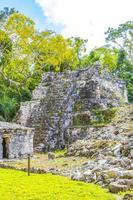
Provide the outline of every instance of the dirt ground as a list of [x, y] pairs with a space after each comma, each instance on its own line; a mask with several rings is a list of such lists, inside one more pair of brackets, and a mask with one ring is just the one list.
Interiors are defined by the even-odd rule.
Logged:
[[[55, 159], [51, 160], [48, 159], [48, 155], [46, 154], [40, 154], [36, 153], [32, 158], [31, 156], [30, 166], [34, 168], [39, 168], [48, 171], [51, 169], [57, 169], [63, 172], [72, 170], [73, 169], [81, 165], [88, 160], [87, 158], [83, 157], [71, 157], [65, 156], [65, 153], [63, 152], [56, 152], [55, 155], [56, 156]], [[5, 164], [19, 168], [27, 168], [28, 162], [28, 160], [26, 159], [18, 159], [16, 160], [4, 160], [0, 162]]]

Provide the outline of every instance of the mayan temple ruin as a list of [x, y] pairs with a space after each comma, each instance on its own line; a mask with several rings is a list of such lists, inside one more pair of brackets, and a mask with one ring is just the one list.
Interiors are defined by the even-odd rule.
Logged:
[[46, 151], [64, 148], [68, 141], [72, 141], [74, 140], [68, 137], [68, 128], [74, 126], [75, 120], [79, 118], [83, 121], [88, 123], [93, 116], [91, 116], [91, 110], [94, 108], [105, 109], [115, 107], [127, 102], [127, 93], [125, 85], [123, 81], [115, 79], [110, 75], [106, 72], [100, 72], [100, 66], [96, 65], [95, 67], [74, 71], [68, 71], [61, 73], [48, 72], [43, 75], [42, 80], [38, 87], [34, 90], [31, 101], [21, 103], [21, 107], [14, 121], [17, 123], [27, 127], [31, 127], [35, 128], [34, 143], [35, 148], [40, 144], [44, 144], [43, 150]]
[[[132, 121], [133, 109], [132, 104], [128, 103], [126, 86], [124, 81], [115, 78], [106, 71], [102, 71], [100, 66], [98, 65], [86, 69], [82, 69], [75, 71], [68, 71], [60, 73], [48, 72], [43, 74], [41, 83], [38, 86], [33, 92], [31, 101], [22, 102], [19, 110], [12, 123], [0, 122], [0, 159], [7, 158], [22, 158], [29, 154], [32, 155], [35, 163], [37, 153], [43, 156], [49, 155], [53, 156], [52, 159], [56, 159], [54, 152], [56, 150], [65, 149], [66, 154], [63, 158], [76, 160], [74, 159], [88, 159], [85, 163], [80, 162], [77, 166], [71, 169], [53, 169], [55, 174], [68, 176], [75, 180], [97, 183], [103, 187], [108, 187], [111, 192], [117, 193], [121, 191], [126, 191], [133, 188], [133, 166], [132, 162], [133, 156], [133, 125]], [[36, 172], [37, 168], [32, 170]], [[66, 167], [69, 164], [65, 163]], [[76, 161], [70, 161], [73, 163]]]

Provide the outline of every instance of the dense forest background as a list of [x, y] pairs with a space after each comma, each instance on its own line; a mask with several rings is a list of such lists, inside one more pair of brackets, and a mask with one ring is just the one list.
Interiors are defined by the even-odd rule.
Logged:
[[34, 21], [28, 17], [20, 13], [14, 9], [5, 8], [0, 11], [0, 121], [9, 121], [13, 118], [19, 107], [21, 101], [30, 100], [32, 90], [37, 86], [41, 79], [42, 74], [49, 71], [60, 72], [67, 70], [73, 70], [93, 66], [95, 62], [101, 62], [101, 70], [105, 68], [115, 76], [117, 76], [126, 81], [128, 92], [128, 97], [130, 102], [133, 102], [133, 20], [120, 25], [115, 29], [109, 27], [105, 34], [106, 41], [106, 45], [86, 52], [86, 45], [88, 41], [78, 37], [73, 37], [66, 39], [61, 35], [48, 30], [40, 31], [36, 30]]

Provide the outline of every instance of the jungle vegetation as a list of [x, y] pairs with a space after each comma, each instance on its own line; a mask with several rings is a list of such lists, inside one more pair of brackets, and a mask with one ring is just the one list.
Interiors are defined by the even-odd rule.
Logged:
[[119, 25], [116, 29], [110, 28], [105, 32], [106, 45], [86, 52], [86, 45], [88, 41], [79, 37], [64, 38], [63, 36], [50, 30], [38, 31], [33, 20], [13, 9], [5, 8], [0, 11], [0, 121], [9, 121], [13, 118], [19, 107], [21, 101], [30, 100], [32, 90], [37, 86], [41, 79], [42, 74], [49, 71], [60, 72], [67, 70], [75, 70], [81, 68], [85, 68], [89, 66], [93, 66], [96, 62], [100, 62], [103, 69], [105, 68], [115, 76], [117, 76], [126, 81], [128, 92], [128, 97], [130, 102], [133, 102], [133, 21], [129, 21]]

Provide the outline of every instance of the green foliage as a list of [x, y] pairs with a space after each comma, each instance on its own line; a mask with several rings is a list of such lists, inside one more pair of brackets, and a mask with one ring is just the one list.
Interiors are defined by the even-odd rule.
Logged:
[[[1, 106], [4, 108], [5, 102], [3, 99], [7, 96], [6, 98], [15, 100], [19, 106], [21, 100], [29, 100], [31, 95], [31, 91], [38, 85], [41, 79], [43, 73], [49, 71], [61, 72], [68, 69], [73, 70], [79, 67], [80, 60], [79, 58], [85, 49], [85, 45], [86, 41], [79, 38], [74, 38], [66, 39], [62, 36], [58, 34], [46, 30], [41, 32], [36, 31], [34, 21], [28, 17], [22, 14], [17, 12], [13, 9], [10, 10], [6, 7], [0, 14], [2, 21], [2, 30], [0, 30], [0, 83], [1, 83], [0, 87], [1, 91], [7, 91], [2, 94]], [[5, 114], [0, 110], [0, 115], [7, 120], [11, 119], [9, 113]], [[16, 105], [13, 109], [18, 108]]]
[[98, 61], [101, 65], [102, 68], [105, 68], [109, 70], [110, 71], [112, 71], [115, 67], [116, 69], [118, 57], [118, 50], [116, 49], [111, 49], [105, 46], [106, 47], [101, 47], [93, 50], [93, 52], [92, 50], [88, 56], [84, 56], [82, 60], [82, 64], [86, 67], [88, 66], [92, 66]]
[[56, 150], [54, 153], [57, 159], [58, 158], [65, 157], [67, 153], [67, 149], [63, 149], [65, 150]]
[[86, 113], [80, 113], [82, 114], [78, 114], [74, 116], [73, 117], [73, 126], [85, 126], [90, 125], [91, 121], [90, 119], [90, 115]]
[[105, 125], [111, 122], [114, 117], [115, 117], [117, 110], [117, 108], [110, 108], [102, 110], [98, 108], [94, 108], [96, 109], [92, 109], [92, 113], [93, 113], [95, 119], [91, 121], [91, 124], [94, 125], [98, 125], [100, 124]]
[[79, 100], [74, 104], [73, 111], [74, 112], [75, 112], [79, 111], [83, 109], [83, 104], [81, 100]]
[[112, 43], [112, 45], [117, 47], [119, 49], [123, 50], [127, 55], [127, 57], [131, 64], [132, 62], [133, 64], [133, 54], [132, 56], [133, 48], [133, 21], [127, 21], [126, 23], [122, 24], [119, 25], [118, 28], [114, 29], [116, 28], [109, 28], [105, 34], [106, 34], [106, 41]]
[[[63, 36], [55, 34], [51, 34], [47, 36], [49, 37], [43, 37], [44, 32], [42, 32], [41, 34], [40, 32], [39, 38], [37, 35], [39, 42], [39, 46], [37, 45], [39, 48], [36, 49], [36, 56], [35, 60], [37, 60], [36, 66], [35, 66], [37, 70], [48, 71], [62, 72], [63, 71], [67, 69], [72, 70], [70, 69], [75, 69], [78, 64], [78, 59], [74, 49], [71, 45], [69, 40], [64, 39]], [[38, 44], [38, 41], [37, 42]], [[35, 43], [34, 44], [35, 46]]]
[[0, 118], [3, 122], [5, 120], [9, 121], [13, 118], [17, 110], [18, 106], [17, 100], [15, 98], [11, 98], [7, 96], [2, 96], [4, 97], [0, 98], [0, 116], [1, 114]]
[[[105, 125], [109, 124], [116, 115], [117, 109], [115, 108], [110, 108], [102, 110], [103, 109], [97, 108], [93, 108], [91, 111], [91, 118], [89, 113], [79, 113], [73, 116], [73, 126], [76, 127], [74, 126], [78, 127], [82, 127], [91, 125], [101, 127]], [[76, 112], [78, 109], [77, 107], [77, 109]]]
[[85, 67], [82, 60], [83, 59], [83, 55], [86, 51], [86, 44], [88, 40], [81, 39], [80, 37], [72, 37], [68, 39], [70, 46], [72, 47], [74, 51], [74, 55], [76, 56], [77, 62], [76, 68], [81, 68]]
[[6, 7], [4, 9], [0, 11], [0, 27], [2, 27], [7, 18], [12, 14], [16, 12], [19, 12], [14, 10], [16, 9], [13, 8], [9, 9], [10, 8]]
[[[13, 113], [17, 110], [21, 101], [30, 100], [32, 90], [39, 84], [43, 73], [48, 71], [61, 72], [67, 70], [73, 70], [86, 67], [91, 66], [98, 61], [101, 63], [102, 67], [107, 69], [127, 82], [127, 85], [129, 101], [133, 101], [133, 60], [132, 56], [133, 44], [133, 22], [127, 22], [121, 25], [116, 29], [110, 28], [106, 33], [106, 38], [107, 42], [111, 42], [111, 46], [105, 46], [92, 50], [89, 55], [85, 55], [86, 49], [86, 44], [87, 40], [82, 39], [78, 37], [73, 37], [66, 39], [61, 35], [53, 32], [45, 30], [40, 32], [36, 30], [34, 21], [28, 17], [18, 12], [14, 9], [4, 8], [4, 10], [0, 11], [0, 85], [1, 107], [5, 108], [5, 98], [16, 102], [13, 108]], [[0, 111], [0, 116], [6, 120], [10, 120], [14, 115], [8, 113], [12, 110], [7, 108], [5, 112]]]
[[127, 85], [129, 101], [132, 102], [133, 102], [133, 52], [133, 21], [129, 21], [127, 22], [119, 25], [118, 28], [114, 29], [115, 28], [109, 28], [107, 32], [105, 33], [106, 35], [106, 40], [110, 45], [111, 48], [115, 48], [114, 47], [118, 49], [118, 58], [116, 66], [113, 70], [113, 73], [117, 75], [121, 78], [126, 81]]
[[118, 28], [109, 28], [105, 34], [106, 34], [106, 39], [107, 45], [103, 47], [97, 48], [90, 52], [90, 54], [83, 57], [81, 63], [83, 67], [93, 66], [97, 61], [101, 64], [102, 68], [103, 69], [107, 68], [107, 70], [125, 81], [126, 81], [128, 92], [128, 98], [130, 102], [133, 102], [133, 52], [133, 21], [129, 21], [127, 22], [119, 25]]
[[133, 52], [133, 21], [129, 21], [125, 23], [118, 26], [119, 27], [115, 29], [110, 27], [106, 33], [106, 39], [107, 45], [103, 47], [97, 48], [90, 52], [90, 54], [83, 57], [81, 63], [82, 67], [94, 66], [93, 65], [98, 61], [101, 65], [103, 70], [105, 68], [110, 72], [119, 77], [125, 81], [126, 81], [128, 92], [128, 98], [130, 102], [133, 102]]
[[0, 195], [1, 195], [0, 199], [3, 200], [29, 200], [62, 200], [72, 200], [70, 199], [77, 200], [115, 200], [115, 197], [111, 194], [106, 191], [108, 190], [103, 189], [99, 186], [92, 184], [91, 184], [80, 182], [73, 181], [65, 177], [64, 177], [48, 174], [41, 175], [37, 174], [32, 174], [28, 178], [27, 173], [23, 172], [16, 171], [14, 170], [0, 169], [0, 175], [1, 179], [0, 184]]
[[10, 59], [10, 55], [12, 50], [12, 43], [10, 39], [6, 33], [4, 31], [0, 30], [0, 72], [2, 72], [2, 68], [3, 66], [8, 64]]
[[0, 121], [5, 121], [5, 120], [1, 115], [0, 117]]
[[113, 72], [115, 74], [126, 82], [128, 93], [128, 98], [130, 102], [133, 102], [133, 63], [129, 63], [131, 62], [127, 59], [126, 54], [123, 50], [120, 50], [119, 53], [119, 57], [118, 61], [117, 66]]

